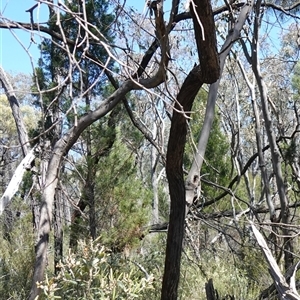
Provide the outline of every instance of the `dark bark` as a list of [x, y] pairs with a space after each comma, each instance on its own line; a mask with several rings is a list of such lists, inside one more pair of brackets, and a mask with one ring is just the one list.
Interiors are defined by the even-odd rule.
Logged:
[[177, 292], [179, 280], [182, 244], [184, 233], [185, 205], [185, 186], [183, 176], [183, 170], [182, 166], [184, 149], [186, 140], [187, 128], [187, 120], [185, 112], [190, 112], [192, 107], [193, 102], [203, 82], [200, 66], [196, 66], [190, 73], [184, 82], [182, 87], [178, 95], [173, 115], [167, 151], [166, 170], [169, 186], [171, 202], [167, 242], [165, 266], [162, 289], [162, 294], [161, 299], [177, 299]]
[[[165, 269], [163, 280], [161, 299], [177, 299], [177, 293], [179, 280], [183, 235], [184, 237], [184, 225], [186, 201], [186, 193], [182, 167], [184, 148], [186, 140], [188, 116], [192, 108], [193, 102], [201, 86], [205, 83], [211, 83], [217, 80], [219, 75], [219, 61], [216, 50], [216, 44], [211, 48], [212, 39], [208, 39], [200, 44], [202, 54], [206, 57], [214, 56], [214, 59], [210, 59], [207, 66], [206, 61], [202, 60], [202, 62], [205, 66], [198, 66], [193, 69], [187, 77], [182, 86], [177, 98], [171, 124], [170, 134], [167, 152], [166, 170], [169, 186], [171, 202], [166, 254]], [[215, 37], [215, 28], [212, 13], [209, 16], [210, 20], [203, 24], [205, 32], [209, 35]], [[198, 9], [207, 11], [207, 6], [211, 4], [206, 1], [197, 1]], [[206, 70], [210, 69], [213, 71], [203, 76], [202, 67]], [[199, 36], [195, 38], [199, 40]]]
[[209, 280], [205, 285], [206, 295], [206, 299], [209, 300], [234, 300], [235, 298], [235, 297], [231, 295], [227, 295], [224, 297], [220, 298], [218, 293], [216, 289], [214, 288], [213, 281], [214, 280], [210, 279]]
[[[207, 144], [214, 117], [215, 106], [220, 80], [210, 85], [205, 114], [203, 125], [201, 129], [200, 137], [198, 143], [196, 152], [194, 156], [193, 162], [188, 174], [186, 181], [186, 190], [187, 188], [186, 199], [187, 205], [189, 206], [193, 203], [194, 195], [197, 194], [198, 185], [199, 181], [201, 168], [203, 163]], [[228, 34], [219, 54], [220, 68], [220, 74], [222, 74], [225, 63], [226, 58], [230, 51], [233, 44], [238, 38], [240, 35], [241, 30], [249, 13], [252, 8], [253, 4], [253, 0], [249, 3], [246, 3], [241, 9], [236, 23], [234, 27]], [[213, 202], [217, 199], [215, 199], [210, 202]]]
[[213, 285], [213, 281], [214, 280], [210, 279], [209, 280], [205, 285], [206, 296], [207, 300], [218, 300], [219, 298], [217, 291], [215, 290]]
[[54, 257], [54, 270], [55, 274], [57, 274], [59, 270], [58, 266], [60, 261], [63, 257], [63, 221], [64, 217], [63, 212], [63, 200], [61, 196], [61, 192], [58, 188], [55, 193], [54, 210], [54, 252], [55, 250]]
[[216, 33], [214, 29], [215, 26], [211, 4], [209, 0], [204, 1], [202, 0], [194, 0], [190, 2], [190, 9], [193, 21], [196, 40], [199, 58], [203, 79], [205, 83], [213, 83], [219, 78], [220, 74], [219, 55], [218, 57], [216, 42]]
[[[216, 50], [215, 27], [212, 14], [211, 12], [209, 15], [210, 20], [203, 24], [206, 35], [214, 37], [214, 46], [212, 47], [213, 42], [209, 39], [199, 42], [202, 53], [207, 60], [202, 62], [201, 67], [197, 66], [191, 71], [184, 82], [178, 95], [173, 114], [167, 151], [166, 170], [168, 181], [171, 201], [167, 243], [166, 252], [165, 267], [163, 279], [161, 299], [166, 300], [177, 299], [178, 287], [180, 275], [180, 265], [181, 261], [182, 245], [184, 234], [184, 226], [186, 202], [186, 192], [182, 166], [184, 149], [186, 141], [188, 116], [192, 108], [193, 102], [201, 86], [205, 83], [212, 83], [218, 79], [219, 71], [207, 72], [204, 76], [201, 69], [207, 70], [219, 70], [219, 62], [218, 58], [208, 59], [208, 57], [217, 56]], [[197, 1], [196, 5], [198, 6], [196, 14], [203, 10], [207, 12], [208, 10], [207, 6], [211, 7], [210, 0], [204, 1]], [[196, 36], [197, 41], [201, 36]]]
[[[166, 171], [169, 184], [171, 202], [167, 244], [165, 266], [165, 270], [163, 279], [161, 300], [177, 299], [177, 292], [180, 274], [180, 264], [184, 226], [186, 198], [187, 196], [183, 179], [182, 161], [187, 130], [187, 120], [183, 112], [190, 112], [194, 99], [203, 83], [206, 83], [206, 79], [212, 83], [213, 79], [217, 82], [211, 85], [208, 103], [209, 109], [205, 117], [208, 115], [209, 123], [211, 125], [214, 108], [219, 82], [216, 70], [222, 70], [227, 56], [233, 43], [238, 37], [247, 17], [247, 16], [253, 5], [253, 0], [243, 6], [235, 26], [226, 39], [220, 53], [221, 69], [219, 63], [219, 59], [208, 59], [202, 62], [205, 66], [198, 66], [192, 70], [184, 82], [182, 87], [178, 95], [172, 120], [167, 153]], [[214, 48], [210, 40], [198, 42], [201, 53], [205, 57], [216, 55], [216, 40]], [[215, 37], [215, 26], [213, 20], [206, 23], [202, 23], [205, 34], [211, 37]], [[201, 163], [189, 171], [189, 181], [193, 184], [200, 175]], [[195, 13], [202, 10], [207, 10], [207, 5], [210, 5], [210, 1], [197, 1], [198, 8]], [[205, 139], [202, 152], [201, 161], [203, 158], [207, 142]], [[204, 74], [200, 71], [203, 67], [209, 74]], [[207, 126], [206, 138], [207, 137], [211, 127]], [[209, 43], [205, 48], [205, 41]], [[216, 72], [209, 73], [210, 69]], [[198, 148], [201, 141], [200, 137]], [[215, 74], [216, 78], [212, 78]]]

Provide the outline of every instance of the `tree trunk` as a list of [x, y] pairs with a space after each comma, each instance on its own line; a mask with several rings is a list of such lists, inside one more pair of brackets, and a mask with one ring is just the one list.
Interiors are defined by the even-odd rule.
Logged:
[[[258, 56], [259, 47], [258, 43], [258, 39], [260, 24], [260, 11], [261, 1], [257, 1], [256, 6], [256, 16], [254, 26], [254, 33], [252, 45], [252, 55], [253, 59], [252, 68], [255, 75], [259, 90], [260, 94], [263, 116], [265, 123], [265, 127], [270, 148], [271, 155], [272, 159], [272, 165], [275, 176], [277, 188], [281, 206], [281, 211], [280, 216], [276, 222], [280, 222], [280, 218], [284, 224], [289, 224], [290, 221], [288, 201], [285, 184], [283, 178], [281, 164], [281, 159], [280, 152], [278, 146], [276, 142], [276, 136], [273, 129], [271, 116], [268, 105], [268, 97], [267, 88], [260, 70], [260, 64]], [[283, 245], [285, 253], [284, 257], [285, 263], [285, 269], [288, 270], [293, 264], [293, 245], [291, 237], [291, 233], [287, 226], [283, 226]]]
[[56, 189], [54, 205], [54, 258], [54, 270], [55, 274], [57, 274], [59, 270], [58, 264], [63, 257], [63, 222], [64, 218], [63, 211], [63, 198], [61, 197], [61, 193], [60, 189]]
[[25, 127], [21, 111], [20, 110], [20, 104], [13, 90], [13, 88], [8, 79], [4, 71], [0, 65], [0, 83], [1, 81], [6, 94], [12, 110], [12, 114], [15, 121], [16, 126], [21, 147], [24, 158], [28, 153], [29, 151], [29, 146], [28, 142], [29, 140], [27, 131]]
[[220, 76], [220, 70], [219, 57], [217, 51], [216, 35], [214, 18], [211, 4], [211, 0], [194, 0], [190, 2], [190, 10], [192, 17], [193, 21], [194, 29], [198, 52], [199, 59], [202, 73], [203, 82], [210, 84], [215, 82]]
[[[260, 123], [261, 123], [258, 106], [256, 102], [255, 85], [250, 82], [249, 78], [248, 78], [244, 69], [240, 62], [238, 61], [239, 66], [241, 70], [250, 92], [251, 98], [252, 107], [254, 115], [255, 123], [255, 133], [257, 148], [258, 157], [261, 174], [263, 183], [263, 187], [266, 200], [270, 213], [270, 220], [275, 222], [276, 217], [275, 208], [271, 198], [269, 180], [265, 161], [263, 151], [262, 135], [262, 131]], [[248, 52], [247, 48], [243, 45], [245, 56], [249, 58], [248, 62], [252, 65], [252, 61]]]
[[[55, 191], [57, 184], [58, 176], [63, 156], [67, 153], [77, 140], [81, 133], [91, 124], [105, 115], [115, 107], [117, 103], [121, 101], [125, 94], [133, 88], [133, 83], [130, 81], [126, 81], [120, 88], [104, 101], [101, 104], [97, 109], [82, 117], [78, 122], [77, 126], [74, 126], [56, 142], [52, 152], [47, 171], [45, 186], [42, 196], [42, 201], [40, 209], [40, 219], [37, 239], [36, 244], [36, 255], [32, 285], [30, 293], [29, 300], [34, 300], [41, 292], [38, 288], [36, 283], [44, 280], [44, 273], [47, 263], [47, 252], [52, 220], [52, 208], [54, 200]], [[151, 84], [153, 83], [151, 79]]]
[[219, 300], [219, 297], [217, 292], [214, 288], [213, 284], [213, 280], [211, 279], [209, 279], [209, 280], [205, 285], [206, 296], [207, 300]]
[[[214, 83], [210, 85], [204, 120], [199, 139], [197, 148], [192, 165], [187, 177], [185, 186], [187, 191], [186, 198], [187, 205], [189, 206], [193, 203], [194, 195], [195, 195], [200, 183], [200, 172], [204, 159], [207, 144], [214, 117], [215, 107], [216, 100], [220, 81], [219, 80]], [[249, 4], [247, 3], [242, 7], [236, 23], [233, 29], [229, 33], [222, 47], [219, 55], [220, 69], [220, 74], [222, 74], [225, 63], [226, 58], [230, 51], [233, 44], [238, 38], [240, 34], [242, 28], [249, 13], [253, 6], [253, 0]]]
[[[185, 185], [183, 178], [182, 162], [187, 131], [187, 116], [191, 110], [194, 99], [203, 83], [205, 83], [205, 79], [209, 79], [210, 83], [215, 81], [219, 78], [217, 76], [213, 81], [212, 77], [207, 78], [207, 74], [202, 75], [202, 68], [205, 70], [220, 70], [219, 59], [211, 59], [204, 62], [204, 66], [198, 66], [193, 69], [185, 80], [177, 97], [171, 125], [167, 154], [166, 170], [169, 186], [171, 202], [167, 243], [164, 275], [163, 278], [161, 300], [168, 300], [177, 299], [177, 295], [180, 273], [180, 264], [184, 231], [184, 224], [186, 200], [190, 205], [193, 200], [193, 193], [190, 192], [196, 185], [196, 181], [199, 180], [201, 167], [212, 122], [219, 81], [211, 86], [210, 99], [208, 103], [210, 110], [205, 113], [209, 120], [207, 130], [202, 129], [202, 133], [206, 142], [203, 148], [201, 137], [198, 145], [202, 148], [203, 153], [198, 153], [188, 177], [189, 182]], [[249, 12], [253, 5], [253, 0], [251, 3], [244, 5], [241, 10], [237, 24], [226, 40], [220, 55], [222, 63], [221, 71], [224, 65], [226, 57], [230, 50], [232, 44], [238, 37]], [[205, 57], [216, 55], [216, 40], [213, 47], [210, 38], [206, 39], [200, 43], [201, 51]], [[205, 36], [215, 37], [215, 26], [213, 21], [203, 22], [200, 17], [200, 21], [204, 28]], [[210, 5], [210, 1], [194, 1], [195, 5], [198, 7], [196, 11], [208, 11], [207, 6]], [[192, 198], [186, 199], [186, 187], [189, 192], [187, 196]], [[218, 74], [212, 71], [211, 76]], [[209, 41], [206, 48], [205, 41]], [[195, 17], [198, 23], [199, 16]], [[214, 64], [209, 66], [208, 62]], [[196, 36], [196, 39], [202, 37]], [[214, 18], [211, 14], [210, 18]]]
[[23, 178], [23, 176], [25, 172], [29, 167], [31, 163], [35, 158], [34, 152], [35, 148], [33, 148], [24, 158], [18, 166], [15, 171], [7, 187], [0, 200], [0, 215], [2, 214], [5, 208], [11, 201], [11, 200], [15, 194], [18, 190]]
[[[151, 178], [153, 194], [152, 207], [152, 224], [157, 224], [159, 221], [159, 207], [158, 188], [158, 184], [159, 180], [157, 174], [157, 164], [159, 156], [158, 151], [153, 146], [151, 149]], [[153, 136], [156, 136], [156, 124], [154, 124], [155, 129], [152, 131], [155, 131], [155, 135], [154, 133]]]
[[258, 243], [262, 250], [268, 264], [270, 273], [273, 279], [278, 293], [279, 299], [284, 300], [300, 300], [300, 296], [297, 291], [295, 282], [296, 278], [295, 277], [296, 273], [299, 263], [295, 265], [290, 280], [290, 284], [288, 284], [285, 278], [282, 274], [278, 265], [266, 243], [263, 237], [252, 222], [251, 226], [255, 237]]
[[[186, 143], [187, 125], [188, 120], [187, 117], [192, 108], [193, 102], [200, 88], [204, 82], [201, 67], [197, 65], [189, 74], [184, 82], [178, 95], [173, 114], [167, 151], [166, 171], [169, 185], [170, 197], [171, 201], [166, 251], [165, 266], [163, 279], [161, 299], [166, 300], [177, 299], [178, 287], [180, 275], [180, 270], [182, 247], [184, 232], [184, 227], [186, 200], [186, 194], [182, 168], [184, 148]], [[208, 35], [215, 37], [215, 31], [212, 11], [208, 18], [213, 18], [204, 24], [205, 30], [205, 36]], [[212, 51], [209, 44], [205, 47], [203, 43], [199, 43], [202, 51], [207, 51], [207, 56], [216, 55], [216, 42], [214, 39], [214, 47]], [[209, 1], [196, 1], [195, 5], [200, 9], [207, 10], [207, 6], [211, 6]], [[202, 67], [207, 70], [210, 66], [213, 69], [219, 69], [218, 60], [215, 60], [218, 65], [206, 66]], [[211, 82], [216, 81], [218, 77], [214, 78], [209, 78]]]
[[196, 66], [189, 74], [184, 82], [178, 95], [173, 114], [168, 145], [167, 152], [166, 170], [168, 181], [171, 201], [167, 241], [165, 265], [162, 288], [161, 300], [173, 299], [177, 299], [177, 292], [179, 280], [182, 244], [184, 233], [185, 208], [186, 204], [185, 198], [185, 190], [182, 165], [183, 161], [183, 156], [186, 139], [187, 129], [187, 116], [191, 110], [194, 99], [203, 83], [202, 79], [200, 66]]

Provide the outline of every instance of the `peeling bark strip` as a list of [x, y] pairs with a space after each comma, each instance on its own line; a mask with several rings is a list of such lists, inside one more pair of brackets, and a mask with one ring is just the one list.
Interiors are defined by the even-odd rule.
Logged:
[[211, 30], [215, 28], [213, 13], [210, 0], [190, 0], [190, 10], [193, 21], [196, 40], [200, 64], [203, 76], [205, 83], [214, 83], [220, 76], [219, 56], [218, 56], [216, 44], [216, 34], [215, 30]]

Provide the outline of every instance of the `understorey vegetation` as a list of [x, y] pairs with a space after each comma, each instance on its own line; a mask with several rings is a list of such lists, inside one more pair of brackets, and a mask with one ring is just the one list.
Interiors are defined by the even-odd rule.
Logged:
[[[24, 13], [27, 22], [10, 17], [10, 9], [16, 4], [12, 1], [0, 10], [0, 31], [11, 33], [23, 46], [18, 50], [28, 61], [28, 70], [11, 70], [2, 64], [0, 71], [0, 299], [209, 299], [299, 299], [299, 228], [300, 154], [299, 150], [300, 110], [299, 102], [300, 82], [300, 1], [284, 0], [200, 0], [115, 1], [100, 0], [39, 1], [27, 4]], [[28, 40], [23, 40], [23, 32], [29, 32]], [[11, 46], [3, 40], [3, 51]], [[32, 47], [25, 47], [26, 42], [33, 43]]]

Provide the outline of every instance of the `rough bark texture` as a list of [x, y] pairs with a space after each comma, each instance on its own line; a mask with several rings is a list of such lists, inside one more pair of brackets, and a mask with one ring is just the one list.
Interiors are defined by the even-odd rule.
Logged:
[[205, 285], [206, 294], [207, 300], [216, 300], [218, 299], [218, 295], [216, 290], [215, 290], [213, 285], [213, 281], [214, 280], [210, 279], [209, 280]]
[[[214, 117], [215, 110], [215, 106], [220, 80], [219, 80], [214, 83], [210, 85], [209, 92], [203, 125], [201, 131], [200, 136], [197, 147], [197, 151], [195, 154], [193, 162], [186, 181], [186, 201], [188, 206], [192, 204], [197, 189], [200, 182], [200, 172], [204, 159], [207, 144]], [[225, 63], [226, 58], [230, 51], [233, 44], [238, 38], [241, 30], [249, 13], [253, 6], [253, 0], [251, 2], [247, 3], [242, 7], [236, 23], [233, 29], [229, 33], [224, 44], [221, 49], [219, 57], [220, 65], [220, 75], [222, 73]]]
[[177, 98], [177, 102], [175, 108], [173, 115], [167, 152], [166, 170], [169, 186], [171, 202], [169, 222], [167, 242], [165, 266], [162, 289], [162, 294], [161, 299], [166, 300], [177, 299], [177, 292], [179, 280], [182, 244], [184, 233], [185, 205], [185, 189], [182, 165], [184, 148], [186, 140], [187, 128], [187, 118], [183, 111], [190, 111], [194, 100], [202, 84], [200, 67], [198, 66], [192, 70], [186, 79]]
[[63, 201], [60, 189], [56, 189], [54, 205], [54, 236], [54, 271], [57, 275], [60, 269], [58, 266], [60, 261], [63, 257], [63, 222], [64, 218], [63, 211]]
[[190, 9], [193, 21], [196, 40], [199, 58], [203, 79], [205, 83], [214, 83], [220, 76], [219, 56], [218, 56], [216, 44], [216, 34], [215, 30], [212, 30], [215, 26], [211, 4], [209, 0], [204, 1], [202, 0], [194, 0], [190, 2]]
[[[187, 199], [192, 202], [194, 193], [191, 191], [195, 188], [200, 177], [200, 172], [207, 143], [213, 119], [215, 103], [219, 84], [218, 76], [215, 79], [216, 83], [211, 85], [205, 118], [204, 125], [206, 124], [202, 130], [198, 146], [198, 151], [188, 176], [186, 189], [183, 178], [182, 162], [187, 130], [187, 121], [186, 117], [182, 112], [191, 110], [194, 99], [208, 75], [202, 75], [201, 69], [204, 67], [196, 66], [191, 72], [186, 79], [178, 95], [172, 120], [167, 155], [166, 169], [169, 185], [171, 201], [170, 215], [167, 242], [166, 256], [161, 299], [165, 300], [173, 299], [177, 299], [177, 292], [180, 274], [180, 264], [184, 231], [185, 207]], [[221, 50], [220, 58], [221, 64], [221, 68], [219, 65], [219, 58], [207, 60], [204, 69], [209, 71], [209, 69], [222, 71], [227, 56], [233, 43], [238, 37], [250, 10], [252, 9], [253, 0], [242, 7], [238, 20], [235, 26], [228, 36]], [[211, 44], [206, 48], [203, 40], [199, 45], [203, 56], [216, 55], [216, 50]], [[215, 38], [215, 27], [213, 21], [202, 24], [205, 34]], [[210, 1], [200, 1], [196, 3], [200, 12], [202, 8], [204, 4], [204, 11], [210, 5]], [[210, 84], [213, 82], [213, 78], [209, 77]], [[214, 73], [219, 75], [219, 71]], [[212, 41], [208, 40], [209, 44]]]
[[[178, 286], [180, 275], [180, 268], [182, 248], [182, 244], [184, 233], [184, 227], [186, 200], [186, 195], [182, 164], [187, 131], [187, 117], [192, 108], [193, 102], [199, 90], [203, 83], [211, 83], [218, 80], [219, 72], [213, 72], [208, 76], [204, 76], [201, 69], [210, 70], [219, 70], [219, 62], [218, 57], [201, 62], [206, 66], [197, 66], [189, 74], [184, 82], [178, 95], [173, 114], [167, 151], [166, 170], [169, 185], [170, 197], [171, 201], [167, 243], [165, 265], [165, 269], [163, 279], [161, 299], [166, 300], [177, 299]], [[214, 46], [212, 47], [212, 41], [208, 40], [201, 42], [201, 47], [202, 53], [205, 57], [216, 56], [216, 39], [214, 39]], [[215, 27], [212, 12], [209, 16], [210, 20], [203, 24], [205, 33], [215, 38]], [[203, 10], [207, 11], [207, 6], [211, 6], [210, 1], [207, 0], [203, 1], [197, 1], [199, 11]], [[197, 41], [200, 37], [196, 36]], [[207, 78], [209, 82], [205, 82]]]

